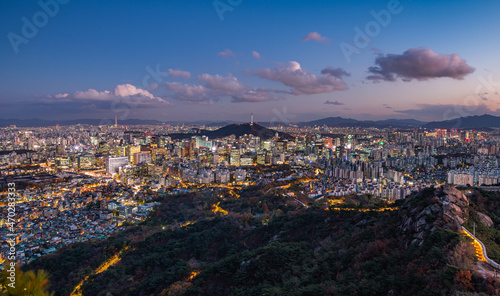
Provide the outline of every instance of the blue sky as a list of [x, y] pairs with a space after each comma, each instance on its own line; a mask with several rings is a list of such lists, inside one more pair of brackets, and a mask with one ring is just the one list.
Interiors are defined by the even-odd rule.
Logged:
[[[245, 120], [253, 109], [257, 121], [298, 121], [337, 116], [361, 119], [412, 118], [426, 121], [486, 113], [499, 114], [500, 63], [497, 57], [500, 40], [496, 37], [500, 24], [496, 14], [500, 7], [498, 1], [252, 1], [248, 0], [192, 1], [46, 1], [51, 17], [37, 1], [3, 1], [0, 5], [0, 34], [1, 86], [2, 118], [37, 118], [58, 119], [89, 118], [152, 118], [162, 120]], [[357, 27], [366, 33], [376, 20], [371, 11], [391, 16], [385, 25], [378, 24], [378, 30], [347, 60], [341, 49], [341, 44], [353, 46]], [[39, 22], [35, 36], [23, 35], [24, 17], [31, 24]], [[215, 6], [230, 9], [218, 13]], [[151, 69], [159, 70], [162, 74], [151, 74]]]

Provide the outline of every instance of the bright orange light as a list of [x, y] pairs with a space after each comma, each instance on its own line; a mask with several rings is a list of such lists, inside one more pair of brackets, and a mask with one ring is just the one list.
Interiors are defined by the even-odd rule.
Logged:
[[219, 206], [220, 202], [218, 203], [213, 205], [212, 210], [213, 213], [216, 214], [219, 212], [223, 214], [223, 215], [227, 215], [228, 213], [229, 212], [223, 209]]
[[[124, 251], [126, 251], [130, 247], [126, 247], [118, 253], [113, 256], [96, 269], [92, 274], [95, 275], [101, 273], [105, 271], [110, 267], [114, 265], [119, 262]], [[89, 277], [90, 276], [87, 276], [75, 287], [70, 296], [80, 296], [82, 295], [82, 291], [80, 289], [81, 287]]]
[[200, 272], [201, 271], [194, 270], [196, 271], [192, 271], [188, 278], [188, 280], [191, 280], [195, 278]]
[[487, 262], [485, 261], [487, 261], [485, 257], [480, 243], [466, 231], [462, 229], [462, 232], [473, 240], [472, 245], [473, 243], [476, 253], [476, 255], [479, 261]]

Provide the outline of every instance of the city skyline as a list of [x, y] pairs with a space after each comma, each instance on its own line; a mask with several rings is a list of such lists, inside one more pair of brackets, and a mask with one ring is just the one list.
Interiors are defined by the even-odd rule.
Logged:
[[500, 23], [494, 12], [500, 9], [500, 1], [433, 1], [393, 0], [373, 1], [155, 0], [147, 1], [7, 0], [0, 2], [0, 67], [0, 120], [0, 295], [15, 295], [327, 295], [500, 295], [500, 61], [496, 60], [500, 41], [494, 35]]
[[187, 4], [180, 1], [139, 3], [55, 1], [18, 3], [11, 1], [0, 4], [5, 15], [0, 22], [4, 38], [0, 45], [0, 59], [5, 62], [0, 75], [5, 86], [0, 96], [3, 105], [1, 118], [36, 118], [61, 120], [91, 118], [105, 118], [123, 120], [135, 118], [169, 121], [225, 120], [246, 121], [252, 109], [258, 121], [302, 122], [333, 116], [362, 120], [399, 119], [407, 118], [425, 121], [437, 121], [466, 116], [488, 114], [497, 115], [500, 81], [499, 63], [494, 60], [498, 41], [490, 36], [499, 23], [491, 13], [500, 5], [493, 2], [477, 3], [390, 1], [339, 3], [290, 1], [286, 3], [255, 1], [198, 1]]

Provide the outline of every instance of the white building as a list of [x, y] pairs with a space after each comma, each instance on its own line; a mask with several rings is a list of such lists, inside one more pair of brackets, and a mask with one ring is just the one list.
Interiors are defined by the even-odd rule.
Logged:
[[118, 173], [119, 169], [124, 167], [129, 164], [129, 158], [127, 157], [108, 157], [106, 163], [106, 173], [109, 174], [114, 175]]

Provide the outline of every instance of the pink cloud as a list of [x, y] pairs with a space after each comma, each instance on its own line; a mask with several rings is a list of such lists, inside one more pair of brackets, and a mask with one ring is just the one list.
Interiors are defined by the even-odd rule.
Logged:
[[235, 54], [230, 50], [229, 49], [225, 49], [225, 51], [219, 52], [218, 55], [224, 57], [235, 57]]
[[[291, 61], [285, 64], [272, 69], [267, 68], [254, 71], [254, 74], [262, 78], [280, 82], [287, 86], [291, 87], [293, 94], [297, 95], [308, 94], [330, 93], [337, 90], [344, 90], [348, 89], [346, 83], [342, 80], [342, 76], [348, 74], [341, 69], [327, 68], [321, 76], [316, 76], [301, 68], [301, 65], [297, 62]], [[332, 75], [332, 69], [345, 73], [346, 74], [340, 74]]]
[[301, 39], [303, 40], [301, 41], [306, 41], [311, 40], [324, 43], [330, 41], [325, 37], [321, 36], [319, 33], [315, 32], [310, 32], [312, 33], [309, 33]]
[[457, 54], [440, 54], [425, 48], [413, 48], [406, 51], [402, 54], [392, 54], [382, 55], [377, 58], [375, 62], [376, 65], [369, 68], [370, 75], [366, 79], [377, 81], [395, 81], [399, 78], [404, 81], [410, 81], [414, 79], [422, 81], [436, 78], [447, 77], [454, 79], [462, 79], [467, 75], [475, 71], [475, 69], [467, 64], [465, 60], [461, 59]]
[[273, 91], [265, 90], [253, 89], [255, 90], [246, 90], [233, 95], [232, 96], [232, 101], [235, 102], [259, 102], [272, 101], [282, 99], [284, 99], [284, 97], [273, 94]]
[[206, 102], [210, 100], [209, 91], [207, 88], [201, 85], [188, 84], [184, 84], [176, 82], [166, 82], [164, 84], [168, 90], [173, 92], [173, 98], [180, 101], [193, 102]]
[[52, 103], [78, 101], [102, 101], [100, 102], [120, 101], [124, 98], [133, 97], [136, 104], [150, 104], [154, 103], [171, 104], [171, 103], [153, 95], [149, 91], [138, 88], [130, 84], [122, 84], [115, 87], [113, 91], [106, 90], [102, 91], [98, 91], [94, 89], [89, 89], [85, 91], [80, 91], [78, 90], [71, 94], [63, 93], [65, 94], [56, 94], [49, 100], [44, 100], [45, 103]]
[[188, 79], [192, 78], [191, 77], [191, 73], [187, 71], [185, 71], [169, 69], [170, 70], [168, 70], [171, 77], [180, 77]]
[[250, 86], [246, 86], [235, 77], [231, 75], [226, 77], [218, 75], [203, 74], [198, 76], [198, 80], [206, 85], [185, 84], [174, 82], [168, 82], [164, 83], [168, 91], [172, 92], [171, 97], [176, 100], [192, 103], [200, 104], [205, 103], [210, 103], [225, 98], [231, 98], [233, 102], [261, 102], [282, 99], [284, 99], [283, 94], [291, 94], [287, 91], [264, 88], [255, 88]]
[[198, 76], [198, 80], [206, 83], [206, 87], [211, 89], [218, 90], [234, 92], [237, 91], [241, 91], [245, 88], [243, 84], [236, 78], [231, 75], [227, 77], [223, 77], [219, 75], [202, 74]]
[[260, 59], [261, 57], [260, 53], [256, 51], [252, 51], [252, 56], [257, 59]]

